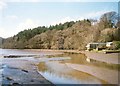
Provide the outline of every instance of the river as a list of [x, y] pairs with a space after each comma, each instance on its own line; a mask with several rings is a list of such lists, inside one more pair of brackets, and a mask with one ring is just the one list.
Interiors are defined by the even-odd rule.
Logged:
[[[6, 61], [9, 63], [10, 60], [7, 60], [11, 58], [3, 58], [3, 56], [8, 56], [13, 55], [15, 56], [20, 55], [24, 57], [16, 57], [19, 59], [27, 60], [31, 62], [36, 63], [37, 67], [37, 71], [45, 78], [54, 84], [101, 84], [99, 85], [104, 84], [110, 84], [104, 80], [103, 80], [98, 77], [96, 77], [90, 74], [80, 71], [79, 71], [67, 66], [66, 63], [76, 64], [80, 64], [90, 66], [95, 66], [99, 68], [104, 68], [113, 70], [117, 70], [116, 68], [110, 65], [103, 63], [94, 61], [88, 62], [86, 59], [88, 58], [83, 54], [81, 54], [65, 53], [57, 51], [51, 51], [37, 50], [31, 49], [33, 50], [25, 50], [9, 49], [0, 49], [0, 64], [1, 62], [0, 68], [1, 66], [0, 71], [1, 75], [3, 74], [1, 73], [5, 72], [2, 68], [2, 62], [3, 64], [5, 60]], [[32, 55], [30, 56], [26, 57], [28, 56], [26, 55]], [[0, 78], [2, 79], [2, 75]], [[12, 59], [14, 59], [13, 57]], [[0, 81], [3, 81], [1, 80]]]

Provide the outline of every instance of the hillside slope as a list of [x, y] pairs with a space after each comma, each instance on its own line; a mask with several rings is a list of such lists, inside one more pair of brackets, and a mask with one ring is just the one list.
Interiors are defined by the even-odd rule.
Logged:
[[[22, 49], [26, 48], [45, 49], [81, 49], [85, 49], [85, 47], [88, 43], [93, 42], [107, 42], [116, 41], [120, 41], [120, 30], [119, 26], [115, 27], [112, 26], [116, 25], [112, 23], [112, 18], [110, 23], [110, 18], [111, 17], [107, 17], [105, 16], [109, 14], [109, 15], [113, 12], [108, 12], [110, 13], [106, 13], [106, 15], [102, 15], [102, 17], [100, 21], [93, 25], [93, 21], [86, 19], [79, 21], [73, 22], [75, 21], [67, 22], [63, 24], [60, 23], [58, 26], [57, 24], [54, 26], [46, 27], [44, 26], [31, 29], [25, 30], [20, 32], [16, 35], [12, 37], [5, 39], [3, 44], [3, 48], [18, 48]], [[119, 25], [119, 20], [117, 25]], [[108, 18], [109, 18], [109, 19], [105, 19]]]

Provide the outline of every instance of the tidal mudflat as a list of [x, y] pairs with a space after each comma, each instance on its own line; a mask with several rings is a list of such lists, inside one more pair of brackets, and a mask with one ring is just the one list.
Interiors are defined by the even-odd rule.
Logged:
[[[12, 85], [17, 84], [17, 85], [22, 84], [47, 84], [51, 85], [56, 84], [94, 84], [102, 85], [107, 84], [117, 84], [117, 80], [115, 79], [119, 78], [116, 76], [112, 83], [110, 82], [105, 78], [100, 78], [104, 76], [100, 76], [100, 77], [93, 75], [98, 73], [100, 73], [101, 68], [103, 68], [106, 70], [114, 71], [118, 71], [116, 67], [111, 67], [111, 65], [104, 63], [92, 61], [90, 62], [86, 61], [87, 57], [85, 54], [64, 53], [63, 51], [55, 51], [49, 50], [51, 51], [37, 50], [2, 50], [3, 54], [1, 54], [1, 70], [0, 68], [1, 76], [2, 80], [1, 81], [2, 84], [8, 84]], [[98, 70], [93, 71], [89, 72], [90, 70], [89, 68], [94, 68], [93, 69], [97, 68]], [[82, 70], [85, 69], [87, 70], [87, 72]], [[90, 67], [88, 68], [85, 68], [84, 66]], [[78, 69], [78, 66], [81, 66], [81, 68], [79, 67]], [[109, 75], [109, 71], [107, 71], [108, 73]], [[114, 73], [111, 74], [114, 75]], [[103, 73], [106, 71], [102, 72]], [[90, 73], [92, 72], [93, 74]], [[103, 75], [105, 76], [104, 73]], [[93, 73], [94, 72], [96, 73]]]

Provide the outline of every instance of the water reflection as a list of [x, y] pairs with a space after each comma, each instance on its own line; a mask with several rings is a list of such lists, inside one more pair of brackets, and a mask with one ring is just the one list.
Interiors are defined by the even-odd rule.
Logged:
[[[79, 54], [65, 53], [66, 54], [52, 55], [47, 56], [49, 60], [50, 58], [51, 59], [52, 57], [52, 61], [48, 60], [49, 61], [41, 62], [39, 63], [38, 67], [40, 74], [42, 74], [45, 78], [49, 80], [53, 83], [58, 84], [104, 84], [108, 83], [98, 78], [93, 76], [86, 73], [75, 70], [72, 69], [68, 67], [65, 63], [80, 64], [90, 66], [102, 67], [113, 70], [114, 68], [114, 70], [118, 70], [119, 69], [115, 66], [117, 65], [114, 65], [108, 64], [93, 60], [90, 60], [90, 62], [86, 61], [87, 57], [83, 54]], [[69, 57], [72, 59], [63, 59], [62, 61], [60, 60], [53, 59], [55, 58], [57, 57], [57, 59], [59, 59], [58, 57], [60, 57], [61, 60], [61, 56], [62, 57], [65, 58], [65, 57]]]
[[81, 64], [92, 66], [100, 67], [114, 70], [120, 70], [119, 66], [120, 68], [120, 65], [112, 64], [107, 64], [107, 63], [94, 60], [90, 59], [90, 61], [87, 61], [88, 58], [83, 54], [74, 54], [70, 53], [65, 53], [65, 54], [50, 56], [48, 57], [54, 57], [59, 56], [63, 57], [68, 56], [72, 58], [69, 60], [65, 60], [62, 62], [67, 63]]
[[79, 79], [76, 79], [70, 76], [66, 76], [62, 75], [59, 74], [59, 75], [55, 73], [50, 72], [52, 73], [48, 72], [40, 72], [40, 74], [41, 74], [50, 81], [55, 84], [82, 84], [84, 82], [77, 80]]
[[68, 67], [64, 64], [59, 61], [60, 62], [56, 61], [48, 61], [50, 62], [47, 62], [43, 63], [45, 62], [39, 63], [38, 67], [40, 75], [41, 74], [47, 79], [53, 83], [56, 84], [94, 84], [92, 83], [97, 84], [102, 84], [106, 82], [95, 77], [85, 73], [78, 71], [72, 69]]

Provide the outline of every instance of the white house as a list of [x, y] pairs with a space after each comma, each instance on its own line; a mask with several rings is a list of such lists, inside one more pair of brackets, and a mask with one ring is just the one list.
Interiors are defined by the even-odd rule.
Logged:
[[111, 47], [113, 43], [114, 42], [106, 42], [106, 47]]
[[86, 50], [91, 50], [96, 49], [97, 50], [101, 49], [110, 48], [113, 43], [114, 42], [108, 42], [104, 43], [88, 43], [86, 47], [88, 49]]

